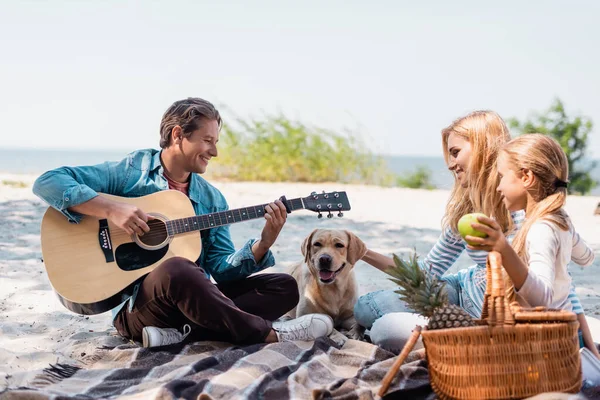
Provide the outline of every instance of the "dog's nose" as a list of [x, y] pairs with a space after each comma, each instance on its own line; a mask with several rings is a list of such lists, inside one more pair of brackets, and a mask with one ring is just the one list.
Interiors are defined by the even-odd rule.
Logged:
[[330, 255], [324, 254], [319, 257], [319, 262], [320, 266], [324, 267], [328, 267], [331, 265], [332, 259]]

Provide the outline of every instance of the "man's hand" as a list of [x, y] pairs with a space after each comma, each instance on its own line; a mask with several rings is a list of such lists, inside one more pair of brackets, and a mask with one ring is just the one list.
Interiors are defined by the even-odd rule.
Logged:
[[153, 218], [147, 214], [136, 206], [127, 203], [113, 202], [108, 209], [107, 217], [113, 224], [127, 232], [130, 236], [134, 232], [141, 236], [146, 232], [151, 231], [147, 224], [148, 220]]
[[97, 196], [88, 201], [69, 208], [70, 211], [74, 211], [84, 215], [93, 216], [99, 218], [105, 218], [111, 221], [115, 225], [126, 232], [131, 236], [134, 232], [141, 236], [145, 232], [149, 232], [150, 229], [146, 223], [153, 218], [135, 206], [130, 204], [111, 200], [101, 196]]
[[252, 249], [254, 256], [257, 261], [262, 259], [269, 249], [274, 243], [282, 229], [287, 219], [287, 212], [284, 204], [279, 199], [274, 202], [268, 204], [265, 208], [266, 212], [264, 216], [266, 220], [265, 226], [262, 231], [260, 240], [254, 243]]
[[477, 237], [468, 235], [464, 239], [470, 243], [474, 243], [474, 245], [470, 244], [467, 247], [472, 250], [499, 251], [502, 255], [509, 245], [501, 228], [497, 222], [490, 218], [479, 216], [477, 219], [480, 223], [472, 223], [471, 226], [478, 231], [488, 234], [486, 238]]

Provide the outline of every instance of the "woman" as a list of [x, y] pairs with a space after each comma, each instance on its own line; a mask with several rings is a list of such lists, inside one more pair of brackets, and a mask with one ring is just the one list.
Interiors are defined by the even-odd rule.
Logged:
[[[500, 116], [492, 111], [476, 111], [456, 120], [442, 131], [442, 138], [444, 157], [449, 170], [453, 172], [455, 180], [442, 223], [442, 234], [428, 255], [420, 262], [421, 266], [440, 278], [456, 261], [464, 250], [477, 265], [442, 278], [447, 282], [446, 289], [450, 303], [459, 305], [475, 318], [480, 318], [486, 283], [486, 251], [470, 249], [458, 233], [457, 222], [464, 214], [476, 212], [485, 214], [496, 221], [510, 241], [524, 220], [524, 210], [510, 213], [503, 203], [501, 194], [496, 191], [499, 181], [496, 164], [496, 160], [502, 146], [511, 139], [508, 128]], [[360, 298], [355, 306], [355, 317], [358, 323], [371, 329], [371, 341], [391, 351], [399, 351], [407, 338], [398, 336], [396, 327], [402, 323], [401, 315], [387, 315], [393, 313], [410, 311], [393, 290], [385, 290], [366, 294]], [[572, 286], [568, 297], [573, 310], [578, 316], [585, 342], [593, 342], [579, 301]], [[394, 263], [391, 258], [369, 249], [362, 260], [383, 271]]]

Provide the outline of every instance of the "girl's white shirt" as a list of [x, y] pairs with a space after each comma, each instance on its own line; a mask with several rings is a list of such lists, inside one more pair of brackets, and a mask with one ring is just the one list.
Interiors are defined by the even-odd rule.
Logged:
[[546, 220], [536, 221], [531, 227], [526, 237], [526, 249], [528, 256], [528, 275], [521, 289], [516, 292], [519, 303], [523, 306], [543, 306], [555, 309], [572, 310], [572, 304], [568, 298], [571, 285], [571, 278], [567, 270], [567, 265], [571, 260], [582, 266], [590, 266], [594, 260], [594, 251], [581, 239], [569, 220], [569, 230], [565, 231], [554, 223]]

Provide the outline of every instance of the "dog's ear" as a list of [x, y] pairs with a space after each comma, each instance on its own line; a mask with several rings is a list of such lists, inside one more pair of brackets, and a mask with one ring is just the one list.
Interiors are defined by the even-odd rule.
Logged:
[[308, 263], [310, 256], [310, 252], [312, 245], [312, 239], [313, 235], [317, 232], [318, 229], [314, 229], [310, 234], [309, 236], [305, 238], [301, 246], [301, 250], [304, 257], [304, 261]]
[[348, 236], [348, 240], [347, 261], [351, 264], [355, 264], [359, 260], [365, 255], [367, 251], [367, 247], [363, 241], [357, 236], [351, 232], [346, 230], [345, 232]]

